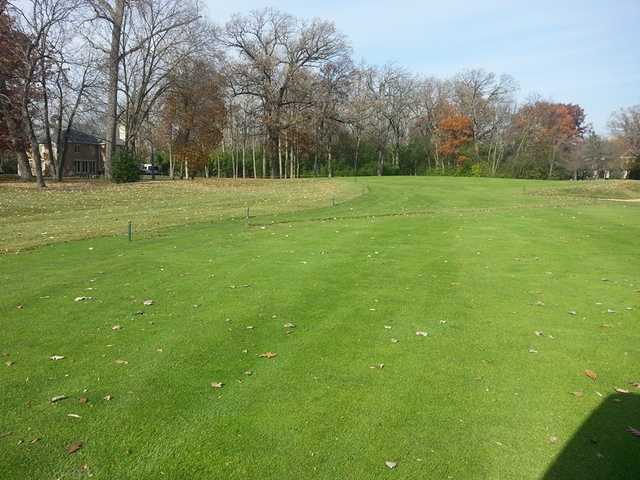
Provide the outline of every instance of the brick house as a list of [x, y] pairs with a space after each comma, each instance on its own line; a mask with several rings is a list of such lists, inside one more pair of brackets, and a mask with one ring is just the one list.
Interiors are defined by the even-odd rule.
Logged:
[[[102, 139], [93, 135], [72, 128], [66, 136], [67, 145], [65, 163], [64, 176], [79, 176], [90, 177], [99, 176], [104, 173], [104, 158], [106, 147], [106, 142]], [[42, 161], [43, 175], [48, 176], [53, 175], [52, 158], [45, 143], [41, 140], [39, 146]], [[123, 129], [119, 128], [116, 148], [122, 145]], [[30, 156], [31, 171], [35, 174], [35, 168]], [[57, 146], [54, 142], [52, 146], [54, 151], [55, 156], [57, 153]]]

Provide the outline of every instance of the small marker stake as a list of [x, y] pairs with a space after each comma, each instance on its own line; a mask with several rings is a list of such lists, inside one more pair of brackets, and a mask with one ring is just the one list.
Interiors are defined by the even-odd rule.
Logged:
[[249, 219], [250, 218], [249, 207], [247, 207], [246, 210], [246, 219]]
[[335, 207], [335, 197], [332, 197], [332, 207]]
[[132, 227], [132, 223], [130, 220], [128, 223], [128, 239], [131, 243], [132, 239], [132, 233], [133, 235]]

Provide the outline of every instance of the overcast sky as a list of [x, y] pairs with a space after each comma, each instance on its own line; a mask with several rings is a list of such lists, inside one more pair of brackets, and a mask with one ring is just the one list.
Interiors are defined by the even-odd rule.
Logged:
[[362, 59], [371, 64], [397, 63], [421, 74], [448, 77], [465, 68], [482, 68], [499, 74], [507, 73], [513, 76], [520, 86], [520, 99], [536, 93], [550, 100], [580, 104], [599, 133], [607, 133], [606, 124], [611, 112], [619, 108], [640, 103], [640, 0], [539, 0], [535, 1], [479, 0], [410, 1], [406, 0], [323, 0], [311, 1], [271, 0], [239, 0], [231, 1], [205, 0], [209, 17], [217, 23], [224, 23], [234, 14], [270, 6], [303, 18], [319, 17], [330, 20], [350, 39], [355, 61]]

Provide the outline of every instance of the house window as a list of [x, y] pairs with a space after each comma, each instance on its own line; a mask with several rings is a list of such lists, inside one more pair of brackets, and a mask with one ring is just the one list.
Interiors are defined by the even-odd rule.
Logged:
[[74, 146], [74, 151], [75, 153], [79, 153], [80, 151], [80, 145], [76, 144]]
[[74, 164], [75, 170], [75, 175], [89, 175], [97, 173], [97, 164], [95, 160], [75, 160]]

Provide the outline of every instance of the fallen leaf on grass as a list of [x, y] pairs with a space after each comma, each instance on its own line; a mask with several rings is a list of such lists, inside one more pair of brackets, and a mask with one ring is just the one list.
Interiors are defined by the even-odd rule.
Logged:
[[553, 436], [553, 435], [548, 437], [548, 441], [550, 444], [554, 444], [558, 442], [558, 440], [559, 440], [557, 436]]
[[629, 394], [630, 392], [629, 390], [616, 387], [615, 390], [617, 393], [624, 394]]
[[590, 378], [594, 381], [596, 381], [598, 377], [597, 373], [589, 369], [586, 369], [583, 374]]
[[119, 359], [115, 360], [115, 363], [121, 365], [128, 365], [129, 362], [125, 360]]
[[640, 382], [630, 382], [630, 385], [636, 388], [640, 389]]
[[69, 417], [74, 418], [79, 418], [77, 419], [81, 418], [81, 416], [77, 414], [71, 413], [66, 415]]
[[384, 328], [387, 329], [391, 329], [392, 327], [388, 325], [384, 325]]
[[571, 393], [574, 395], [574, 396], [579, 398], [584, 396], [584, 393], [581, 391], [575, 391]]
[[102, 398], [107, 401], [113, 400], [111, 399], [113, 398], [111, 394], [108, 394]]
[[370, 366], [369, 368], [372, 369], [380, 369], [384, 368], [384, 363], [378, 363], [380, 364], [375, 364]]
[[6, 361], [5, 364], [8, 367], [10, 367], [16, 363], [13, 361]]
[[532, 354], [538, 353], [538, 350], [534, 349], [536, 348], [530, 347], [528, 350], [529, 353], [534, 353]]
[[637, 429], [630, 426], [625, 430], [627, 431], [633, 435], [635, 437], [640, 438], [640, 430]]
[[19, 304], [15, 306], [17, 307], [15, 308], [19, 309], [23, 309], [25, 307], [21, 304]]
[[111, 328], [112, 331], [117, 331], [121, 329], [121, 326], [119, 325], [113, 325]]
[[544, 332], [542, 331], [534, 331], [534, 334], [539, 337], [540, 337], [544, 336]]
[[48, 358], [51, 360], [56, 361], [64, 359], [65, 357], [61, 355], [52, 355]]
[[397, 466], [397, 462], [391, 461], [385, 461], [385, 466], [390, 469], [395, 469]]
[[257, 355], [260, 357], [264, 358], [271, 359], [277, 356], [277, 353], [271, 352], [270, 351]]
[[399, 340], [395, 338], [391, 338], [391, 343], [397, 344], [398, 342], [399, 344]]
[[41, 437], [37, 437], [33, 438], [30, 442], [30, 444], [34, 444], [41, 440]]
[[569, 309], [568, 314], [576, 316], [574, 315], [577, 315], [577, 312], [574, 310], [570, 310]]
[[150, 299], [148, 299], [143, 301], [143, 305], [148, 306], [150, 306], [154, 304], [154, 301]]
[[89, 402], [87, 401], [89, 401], [87, 397], [80, 397], [79, 402], [81, 404], [85, 404]]
[[282, 326], [285, 328], [295, 328], [296, 326], [295, 324], [291, 323], [286, 323]]
[[75, 453], [83, 447], [83, 446], [82, 442], [74, 442], [66, 447], [66, 450], [68, 454], [72, 454]]
[[65, 395], [59, 395], [52, 397], [50, 400], [51, 403], [55, 403], [66, 399], [69, 398]]
[[211, 387], [215, 389], [219, 389], [223, 387], [224, 384], [221, 382], [212, 382], [211, 385]]
[[244, 374], [245, 375], [249, 376], [253, 375], [253, 372], [248, 370], [249, 371], [245, 371]]
[[75, 302], [79, 302], [92, 300], [94, 299], [93, 297], [85, 296], [79, 296], [74, 299]]
[[416, 331], [416, 336], [420, 336], [425, 337], [429, 335], [427, 332], [423, 331]]

